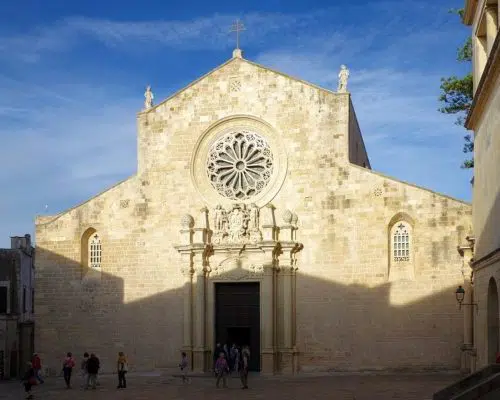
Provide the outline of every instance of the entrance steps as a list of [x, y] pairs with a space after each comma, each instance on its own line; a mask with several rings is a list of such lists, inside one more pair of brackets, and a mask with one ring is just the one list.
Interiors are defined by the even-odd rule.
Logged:
[[500, 400], [500, 364], [492, 364], [476, 372], [465, 377], [451, 385], [437, 392], [433, 396], [433, 400]]

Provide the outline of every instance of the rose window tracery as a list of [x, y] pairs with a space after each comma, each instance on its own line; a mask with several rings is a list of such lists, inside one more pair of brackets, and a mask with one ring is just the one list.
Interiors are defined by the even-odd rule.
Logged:
[[243, 200], [248, 199], [261, 192], [268, 184], [273, 172], [273, 155], [269, 145], [266, 140], [256, 133], [247, 131], [239, 131], [227, 133], [217, 140], [212, 146], [208, 154], [207, 163], [207, 174], [212, 186], [222, 196], [235, 200]]

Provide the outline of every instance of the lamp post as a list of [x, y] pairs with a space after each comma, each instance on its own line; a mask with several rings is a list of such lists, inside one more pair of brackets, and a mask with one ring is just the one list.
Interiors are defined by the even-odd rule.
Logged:
[[476, 308], [476, 313], [478, 313], [478, 304], [476, 303], [463, 303], [465, 296], [465, 289], [460, 285], [459, 285], [455, 292], [456, 298], [457, 301], [459, 305], [459, 308], [460, 310], [462, 306], [475, 306]]

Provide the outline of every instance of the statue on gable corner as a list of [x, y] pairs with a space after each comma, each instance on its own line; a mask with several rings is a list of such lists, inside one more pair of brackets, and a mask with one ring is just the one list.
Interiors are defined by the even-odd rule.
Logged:
[[144, 107], [146, 110], [152, 108], [153, 106], [153, 104], [154, 96], [150, 85], [148, 85], [144, 94], [145, 100]]
[[344, 93], [347, 92], [347, 85], [350, 73], [346, 66], [345, 65], [341, 65], [341, 69], [338, 76], [339, 80], [338, 85], [338, 90], [336, 90], [340, 93]]

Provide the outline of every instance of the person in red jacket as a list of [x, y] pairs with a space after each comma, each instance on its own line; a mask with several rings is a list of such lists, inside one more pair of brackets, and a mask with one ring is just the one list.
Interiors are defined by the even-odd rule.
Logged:
[[44, 382], [44, 381], [41, 375], [41, 368], [42, 368], [41, 364], [41, 360], [38, 354], [36, 353], [34, 353], [32, 359], [31, 364], [32, 362], [32, 368], [34, 369], [35, 373], [36, 380], [40, 382], [42, 385]]
[[496, 363], [500, 363], [500, 352], [497, 352], [496, 355]]

